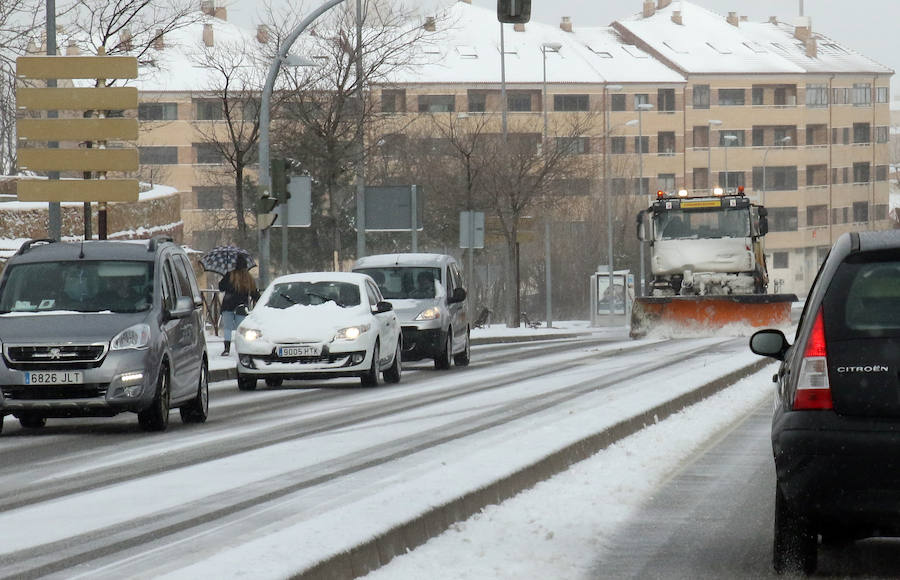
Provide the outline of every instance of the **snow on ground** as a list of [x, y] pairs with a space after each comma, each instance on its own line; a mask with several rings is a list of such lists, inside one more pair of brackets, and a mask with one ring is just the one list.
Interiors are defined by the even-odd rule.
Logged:
[[432, 580], [554, 578], [586, 578], [597, 558], [620, 524], [697, 449], [772, 397], [773, 364], [709, 399], [613, 445], [593, 457], [499, 505], [490, 506], [410, 553], [365, 576], [369, 580], [399, 580], [428, 578]]

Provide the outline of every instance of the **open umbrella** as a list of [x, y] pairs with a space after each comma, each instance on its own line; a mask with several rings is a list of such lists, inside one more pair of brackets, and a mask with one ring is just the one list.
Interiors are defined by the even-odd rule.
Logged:
[[224, 276], [229, 272], [235, 269], [238, 256], [243, 256], [246, 260], [248, 268], [256, 267], [256, 263], [252, 256], [247, 250], [234, 246], [218, 246], [209, 251], [201, 258], [200, 263], [205, 270], [217, 273]]

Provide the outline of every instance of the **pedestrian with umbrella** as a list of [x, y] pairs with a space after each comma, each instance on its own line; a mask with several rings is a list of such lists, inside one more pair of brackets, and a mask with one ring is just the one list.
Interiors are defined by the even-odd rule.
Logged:
[[201, 264], [207, 270], [223, 274], [222, 278], [219, 283], [219, 290], [224, 292], [221, 309], [224, 329], [224, 349], [221, 356], [228, 356], [230, 352], [230, 346], [234, 332], [247, 314], [252, 302], [258, 299], [260, 294], [255, 281], [248, 269], [256, 265], [251, 265], [252, 257], [244, 250], [232, 246], [215, 248], [201, 259]]

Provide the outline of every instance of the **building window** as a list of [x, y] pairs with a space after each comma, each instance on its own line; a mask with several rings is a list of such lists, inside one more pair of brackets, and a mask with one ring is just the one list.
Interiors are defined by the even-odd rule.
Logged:
[[808, 84], [806, 87], [806, 106], [812, 108], [820, 108], [827, 107], [828, 103], [828, 92], [827, 85], [823, 84]]
[[789, 268], [789, 252], [773, 252], [773, 268], [780, 269], [785, 269]]
[[645, 105], [650, 104], [649, 98], [649, 94], [634, 94], [634, 102], [635, 110], [637, 110], [639, 105]]
[[221, 187], [195, 186], [192, 189], [196, 196], [196, 205], [197, 209], [222, 209], [224, 206], [224, 193]]
[[675, 155], [675, 151], [676, 141], [674, 132], [658, 132], [658, 155]]
[[752, 147], [761, 147], [764, 145], [764, 141], [765, 129], [762, 127], [757, 127], [755, 125], [752, 129]]
[[774, 232], [778, 232], [797, 231], [798, 227], [797, 212], [797, 207], [780, 207], [778, 208], [768, 208], [768, 214], [770, 226], [770, 230]]
[[741, 106], [745, 105], [745, 89], [718, 89], [718, 106]]
[[811, 205], [807, 207], [807, 227], [822, 226], [828, 225], [827, 217], [828, 219], [827, 205]]
[[806, 168], [806, 186], [820, 186], [827, 185], [827, 165], [822, 164], [820, 165], [808, 165]]
[[381, 94], [381, 111], [384, 113], [399, 113], [406, 112], [406, 90], [383, 90]]
[[657, 185], [658, 189], [668, 193], [674, 193], [676, 185], [675, 184], [675, 174], [659, 174], [657, 178]]
[[468, 112], [486, 112], [487, 97], [487, 93], [483, 91], [477, 91], [469, 90], [467, 94], [467, 100], [468, 104], [467, 108]]
[[870, 141], [870, 125], [867, 123], [853, 123], [853, 144], [868, 144]]
[[638, 195], [649, 195], [649, 185], [650, 179], [646, 177], [640, 179], [636, 178], [632, 180], [633, 185], [631, 191]]
[[726, 189], [728, 191], [733, 191], [740, 187], [745, 187], [745, 173], [742, 171], [728, 171], [730, 172], [719, 171], [719, 185]]
[[658, 105], [658, 110], [664, 112], [675, 112], [675, 89], [658, 89], [658, 95], [657, 99]]
[[223, 163], [224, 158], [219, 148], [213, 143], [195, 143], [194, 148], [196, 152], [197, 164], [219, 164]]
[[177, 120], [177, 103], [170, 103], [140, 103], [138, 109], [138, 118], [145, 121], [164, 120]]
[[693, 131], [693, 148], [705, 148], [709, 147], [709, 126], [694, 126]]
[[835, 105], [842, 105], [850, 103], [850, 88], [832, 88], [832, 103]]
[[613, 195], [625, 195], [628, 193], [627, 188], [627, 178], [611, 178], [611, 187]]
[[554, 111], [589, 111], [589, 96], [586, 94], [564, 94], [562, 95], [554, 95]]
[[761, 87], [753, 87], [751, 91], [751, 98], [753, 106], [760, 106], [764, 105], [764, 89]]
[[508, 111], [513, 112], [530, 112], [532, 109], [532, 102], [531, 104], [532, 97], [530, 93], [516, 92], [511, 92], [507, 94]]
[[753, 168], [753, 178], [754, 188], [758, 190], [773, 191], [790, 191], [797, 190], [798, 179], [796, 166], [776, 166], [766, 167], [765, 172], [765, 183], [763, 183], [763, 170], [762, 166], [757, 166]]
[[709, 173], [708, 168], [694, 168], [693, 173], [693, 185], [694, 189], [709, 189]]
[[870, 164], [867, 162], [857, 162], [853, 164], [853, 183], [868, 183], [870, 180]]
[[853, 217], [853, 221], [859, 223], [868, 221], [868, 202], [864, 201], [860, 202], [853, 202], [852, 207]]
[[876, 87], [876, 103], [889, 103], [889, 87]]
[[885, 143], [889, 142], [889, 126], [879, 126], [875, 128], [875, 137], [876, 143]]
[[223, 103], [221, 100], [213, 99], [200, 99], [195, 101], [196, 111], [195, 119], [200, 120], [222, 120], [224, 116], [223, 109]]
[[139, 161], [141, 165], [165, 165], [178, 163], [177, 147], [155, 146], [144, 146], [138, 148], [139, 152]]
[[589, 139], [586, 137], [558, 137], [556, 140], [556, 146], [559, 151], [569, 155], [585, 154], [589, 153]]
[[877, 165], [875, 168], [875, 180], [882, 182], [888, 180], [888, 165]]
[[693, 103], [693, 108], [698, 109], [710, 109], [710, 85], [694, 85], [692, 93]]
[[818, 124], [814, 125], [808, 125], [806, 128], [806, 145], [827, 145], [827, 126], [823, 124]]
[[872, 104], [871, 85], [870, 83], [856, 83], [853, 85], [852, 96], [852, 101], [854, 106], [869, 106]]
[[409, 151], [408, 144], [408, 136], [401, 133], [390, 133], [382, 135], [378, 143], [379, 150], [382, 157], [391, 158], [397, 158]]
[[622, 94], [612, 94], [611, 97], [611, 111], [626, 111], [626, 95]]
[[556, 192], [561, 195], [570, 196], [586, 196], [590, 195], [590, 179], [582, 178], [571, 178], [567, 179], [562, 179], [555, 181], [552, 185], [552, 191]]
[[644, 154], [649, 153], [649, 136], [644, 136], [640, 137], [635, 135], [634, 140], [634, 149], [635, 153], [639, 152]]
[[621, 136], [611, 137], [611, 154], [626, 154], [626, 137]]
[[[745, 144], [744, 137], [746, 132], [742, 130], [721, 130], [719, 133], [719, 147], [743, 147]], [[735, 139], [726, 139], [726, 136], [735, 137]]]
[[780, 126], [774, 128], [774, 140], [773, 144], [776, 145], [783, 146], [789, 143], [793, 140], [793, 134], [795, 130], [795, 127]]
[[418, 95], [418, 112], [423, 113], [453, 112], [455, 109], [455, 95]]

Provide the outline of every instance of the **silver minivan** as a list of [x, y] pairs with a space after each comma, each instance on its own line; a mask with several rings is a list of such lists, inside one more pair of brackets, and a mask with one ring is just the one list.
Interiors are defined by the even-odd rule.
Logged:
[[466, 291], [457, 261], [450, 255], [426, 253], [398, 253], [367, 256], [356, 261], [353, 271], [367, 274], [373, 278], [387, 301], [391, 302], [402, 326], [403, 348], [403, 360], [409, 361], [432, 358], [437, 369], [448, 369], [453, 361], [458, 366], [468, 366], [470, 358], [470, 331], [466, 303]]
[[201, 294], [186, 252], [169, 238], [160, 236], [150, 240], [65, 243], [48, 240], [28, 241], [9, 260], [0, 278], [0, 430], [4, 415], [14, 415], [25, 428], [42, 428], [48, 418], [110, 416], [123, 412], [136, 412], [140, 426], [147, 431], [166, 430], [170, 409], [178, 407], [185, 423], [203, 423], [208, 416], [208, 359], [203, 327]]

